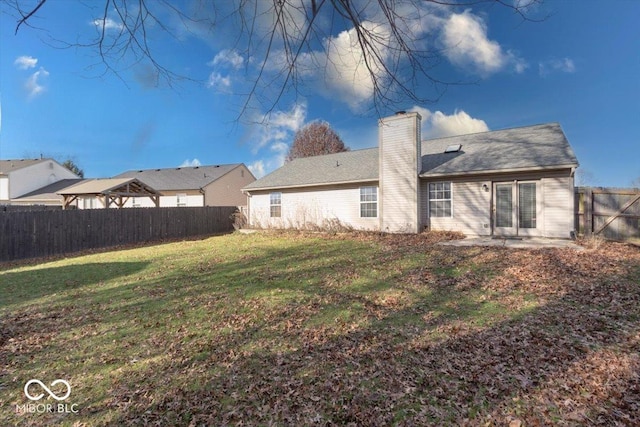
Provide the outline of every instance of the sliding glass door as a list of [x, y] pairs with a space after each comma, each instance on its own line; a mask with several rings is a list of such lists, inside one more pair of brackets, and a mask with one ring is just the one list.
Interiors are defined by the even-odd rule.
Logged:
[[534, 236], [539, 234], [538, 224], [539, 200], [538, 194], [539, 188], [539, 182], [535, 181], [513, 181], [511, 182], [494, 183], [493, 212], [494, 235], [503, 236]]

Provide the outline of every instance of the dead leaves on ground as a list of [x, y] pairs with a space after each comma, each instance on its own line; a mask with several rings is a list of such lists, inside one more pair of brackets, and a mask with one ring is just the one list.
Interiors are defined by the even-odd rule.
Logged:
[[[209, 309], [217, 318], [200, 326], [226, 330], [216, 341], [205, 341], [188, 328], [176, 330], [173, 335], [155, 337], [146, 345], [163, 349], [163, 356], [149, 364], [146, 370], [131, 371], [127, 376], [112, 380], [109, 400], [92, 411], [112, 411], [112, 422], [121, 425], [500, 425], [515, 426], [558, 425], [639, 425], [640, 417], [640, 249], [610, 242], [582, 251], [553, 249], [533, 250], [511, 250], [503, 248], [460, 248], [436, 246], [436, 242], [459, 236], [431, 233], [417, 236], [355, 235], [320, 236], [324, 239], [351, 239], [376, 246], [374, 264], [396, 268], [388, 288], [364, 294], [350, 291], [343, 285], [363, 274], [355, 265], [335, 266], [319, 292], [296, 301], [271, 304], [257, 296], [238, 302], [226, 297], [188, 299], [187, 303], [194, 309]], [[331, 309], [356, 307], [359, 318], [337, 315], [330, 321], [313, 321]], [[422, 257], [424, 264], [402, 270], [396, 262], [408, 256]], [[15, 357], [16, 338], [10, 337], [0, 347], [3, 357]], [[498, 308], [492, 321], [477, 321], [484, 303]], [[415, 296], [427, 293], [430, 299], [420, 302]], [[309, 236], [297, 235], [290, 239], [305, 239]]]

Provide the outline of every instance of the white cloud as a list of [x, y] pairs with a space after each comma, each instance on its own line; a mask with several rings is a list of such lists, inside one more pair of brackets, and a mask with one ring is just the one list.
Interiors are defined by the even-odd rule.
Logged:
[[49, 76], [49, 72], [41, 67], [38, 71], [34, 72], [26, 81], [24, 86], [27, 92], [29, 98], [33, 98], [41, 94], [45, 91], [45, 87], [42, 83], [42, 80]]
[[273, 171], [283, 166], [285, 160], [286, 152], [285, 153], [281, 153], [255, 161], [247, 166], [249, 169], [256, 178], [260, 178]]
[[540, 4], [541, 3], [537, 0], [513, 0], [513, 5], [515, 8], [520, 10], [525, 13], [533, 11], [538, 9]]
[[288, 150], [290, 145], [282, 141], [278, 141], [278, 142], [273, 143], [270, 148], [272, 152], [280, 153], [284, 155]]
[[179, 167], [192, 167], [201, 166], [201, 162], [196, 158], [195, 158], [191, 160], [187, 159], [184, 161], [182, 163]]
[[483, 19], [468, 10], [460, 14], [451, 14], [445, 21], [441, 36], [441, 40], [445, 48], [444, 54], [452, 64], [462, 68], [471, 67], [475, 71], [485, 75], [497, 72], [511, 64], [517, 72], [522, 72], [526, 67], [524, 60], [518, 57], [512, 52], [504, 52], [500, 44], [488, 38], [486, 24]]
[[[396, 78], [412, 87], [411, 66], [394, 37], [384, 12], [377, 3], [366, 0], [354, 0], [354, 7], [362, 13], [361, 28], [337, 27], [334, 20], [324, 10], [312, 21], [317, 38], [304, 45], [296, 58], [295, 83], [303, 84], [318, 95], [347, 104], [354, 112], [362, 112], [370, 106], [376, 88], [392, 97], [398, 92], [392, 79]], [[453, 8], [428, 2], [399, 2], [393, 14], [398, 17], [395, 30], [403, 35], [408, 49], [427, 58], [423, 64], [427, 70], [437, 62], [431, 60], [429, 54], [438, 55], [455, 66], [484, 76], [507, 70], [522, 73], [529, 66], [519, 54], [504, 47], [497, 41], [489, 38], [488, 26], [484, 19], [470, 10], [452, 14]], [[284, 27], [293, 46], [297, 46], [309, 25], [308, 0], [286, 1], [282, 9], [273, 2], [257, 2], [255, 10], [247, 18], [255, 17], [255, 44], [248, 46], [247, 52], [231, 48], [220, 50], [207, 64], [213, 68], [208, 85], [223, 90], [241, 84], [240, 77], [231, 71], [246, 67], [249, 82], [259, 72], [264, 82], [275, 81], [274, 87], [267, 87], [264, 95], [267, 100], [273, 95], [270, 91], [285, 78], [289, 78], [291, 55], [278, 37], [271, 45], [270, 32], [279, 19], [284, 19]], [[366, 56], [358, 39], [358, 33], [368, 33], [373, 44], [368, 46]], [[269, 53], [266, 64], [261, 63], [267, 48]], [[277, 26], [277, 37], [283, 28]], [[379, 78], [375, 81], [371, 73]], [[290, 81], [287, 90], [293, 86]]]
[[268, 114], [264, 114], [256, 117], [249, 130], [249, 142], [253, 144], [252, 151], [256, 155], [267, 148], [268, 152], [265, 157], [252, 163], [249, 167], [252, 172], [256, 176], [263, 175], [283, 165], [291, 142], [292, 142], [295, 134], [304, 125], [307, 111], [307, 107], [306, 103], [296, 103], [289, 111], [276, 111]]
[[91, 22], [97, 29], [101, 31], [104, 26], [104, 30], [116, 30], [120, 31], [124, 29], [124, 26], [122, 22], [118, 22], [110, 18], [106, 18], [104, 19], [96, 19]]
[[[44, 79], [49, 76], [49, 72], [41, 66], [38, 71], [33, 72], [24, 82], [24, 87], [27, 93], [27, 96], [31, 99], [43, 93], [46, 89], [43, 83]], [[19, 57], [14, 61], [14, 65], [21, 70], [27, 70], [35, 67], [38, 63], [38, 59], [33, 57], [24, 55]]]
[[427, 139], [467, 134], [488, 131], [489, 128], [484, 120], [474, 118], [462, 110], [456, 110], [452, 115], [448, 115], [440, 111], [433, 112], [428, 109], [418, 106], [414, 106], [411, 110], [419, 113], [422, 117], [422, 135], [423, 139]]
[[248, 165], [249, 170], [250, 170], [255, 177], [259, 179], [265, 175], [265, 168], [264, 161], [260, 160], [258, 160]]
[[[365, 55], [359, 43], [356, 28], [341, 32], [336, 37], [328, 39], [325, 43], [326, 64], [324, 77], [332, 92], [348, 104], [353, 110], [357, 110], [361, 104], [370, 100], [374, 92], [374, 82], [371, 73], [377, 76], [382, 76], [383, 65], [371, 55], [368, 56], [368, 67], [365, 59]], [[386, 27], [367, 21], [362, 23], [363, 30], [373, 35], [373, 39], [388, 40], [391, 33]], [[379, 44], [374, 47], [380, 59], [384, 61], [389, 57], [389, 47]]]
[[[353, 111], [359, 111], [372, 100], [377, 85], [382, 91], [393, 83], [372, 79], [372, 73], [380, 79], [386, 77], [385, 63], [392, 71], [407, 58], [402, 59], [401, 48], [395, 45], [389, 25], [376, 22], [385, 22], [382, 14], [371, 13], [370, 20], [362, 22], [360, 31], [369, 34], [374, 44], [367, 48], [367, 64], [355, 27], [326, 38], [322, 49], [302, 54], [297, 60], [297, 72], [321, 94], [329, 99], [338, 99], [348, 104]], [[522, 74], [528, 67], [528, 63], [514, 51], [504, 49], [499, 42], [489, 39], [487, 25], [483, 19], [469, 10], [456, 14], [448, 8], [426, 3], [417, 8], [402, 8], [398, 15], [403, 17], [399, 31], [407, 36], [405, 41], [412, 43], [408, 48], [417, 51], [433, 51], [441, 49], [445, 58], [455, 66], [484, 76], [509, 69]], [[287, 61], [283, 53], [275, 53], [268, 64], [268, 70], [286, 74]]]
[[231, 66], [232, 69], [236, 70], [242, 67], [244, 63], [244, 58], [238, 54], [238, 51], [226, 49], [219, 52], [212, 60], [207, 63], [208, 66], [216, 67], [216, 70], [210, 73], [206, 86], [223, 93], [229, 93], [233, 82], [231, 75], [224, 75], [219, 71], [220, 67]]
[[543, 61], [539, 63], [539, 76], [545, 76], [553, 72], [573, 73], [577, 71], [573, 60], [566, 57], [562, 59], [552, 59], [547, 61]]
[[[345, 103], [354, 111], [360, 111], [364, 105], [372, 99], [374, 93], [375, 83], [371, 73], [379, 76], [378, 85], [385, 86], [381, 79], [384, 77], [382, 61], [389, 59], [392, 51], [387, 43], [390, 36], [390, 30], [385, 26], [369, 21], [363, 21], [359, 30], [370, 34], [373, 44], [368, 47], [370, 51], [365, 62], [365, 56], [358, 40], [358, 31], [354, 28], [342, 31], [335, 36], [331, 36], [324, 39], [322, 49], [309, 52], [303, 52], [297, 57], [296, 64], [297, 77], [304, 80], [321, 95], [331, 99], [337, 99]], [[270, 54], [266, 67], [270, 72], [282, 75], [287, 75], [290, 60], [282, 49]]]
[[228, 92], [231, 87], [231, 78], [228, 76], [224, 76], [217, 72], [212, 72], [209, 76], [206, 86], [213, 89], [223, 92]]
[[264, 116], [268, 127], [285, 131], [295, 132], [301, 128], [305, 122], [307, 110], [307, 106], [305, 102], [296, 104], [288, 111], [277, 111], [268, 115]]
[[20, 56], [14, 61], [14, 65], [16, 65], [18, 69], [26, 70], [35, 67], [38, 61], [38, 59], [30, 56]]
[[228, 64], [235, 69], [239, 69], [244, 63], [244, 59], [237, 51], [228, 49], [224, 49], [215, 55], [214, 59], [207, 64], [213, 66], [224, 64]]
[[529, 64], [522, 58], [518, 57], [510, 52], [509, 51], [510, 61], [511, 62], [512, 62], [514, 69], [518, 74], [522, 74], [529, 66]]

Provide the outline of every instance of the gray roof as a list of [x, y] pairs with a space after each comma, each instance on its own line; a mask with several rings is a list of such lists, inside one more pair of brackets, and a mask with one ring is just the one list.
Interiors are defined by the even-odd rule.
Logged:
[[[422, 141], [422, 169], [420, 175], [424, 177], [450, 175], [544, 169], [579, 166], [575, 155], [558, 123], [550, 123], [538, 125], [435, 139]], [[246, 190], [269, 189], [378, 180], [378, 148], [367, 149], [305, 158], [293, 160], [271, 173], [245, 187]], [[445, 153], [446, 148], [453, 145], [462, 145], [459, 152]]]
[[232, 170], [242, 165], [241, 163], [231, 164], [203, 166], [140, 170], [131, 170], [118, 175], [114, 178], [136, 178], [153, 188], [159, 191], [174, 190], [198, 190], [210, 184]]
[[[421, 176], [436, 176], [532, 169], [549, 169], [559, 167], [576, 167], [579, 163], [558, 122], [545, 124], [465, 135], [422, 141], [422, 167]], [[460, 152], [444, 153], [447, 147], [458, 144], [462, 146]]]
[[39, 163], [53, 159], [22, 159], [4, 160], [0, 160], [0, 174], [7, 174], [13, 171]]
[[378, 148], [373, 148], [295, 159], [280, 168], [248, 185], [244, 189], [249, 190], [279, 188], [284, 187], [312, 186], [341, 183], [354, 182], [374, 181], [378, 179]]
[[34, 201], [32, 202], [41, 201], [62, 201], [62, 197], [57, 193], [67, 188], [86, 180], [83, 179], [63, 179], [61, 180], [38, 189], [24, 195], [14, 200], [17, 201]]

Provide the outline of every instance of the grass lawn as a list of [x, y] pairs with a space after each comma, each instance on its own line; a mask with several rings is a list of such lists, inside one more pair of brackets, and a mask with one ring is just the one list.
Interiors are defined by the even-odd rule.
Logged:
[[[608, 242], [581, 252], [567, 249], [520, 250], [446, 247], [433, 244], [446, 235], [394, 236], [267, 233], [247, 235], [240, 234], [74, 257], [50, 262], [0, 265], [0, 425], [326, 425], [637, 425], [640, 421], [640, 248]], [[72, 394], [63, 402], [76, 412], [24, 413], [25, 404], [59, 404], [37, 384], [29, 386], [30, 395], [46, 394], [39, 402], [29, 402], [23, 391], [28, 380], [40, 379], [48, 388], [55, 379], [68, 380]], [[50, 388], [58, 397], [67, 390], [60, 383]]]

